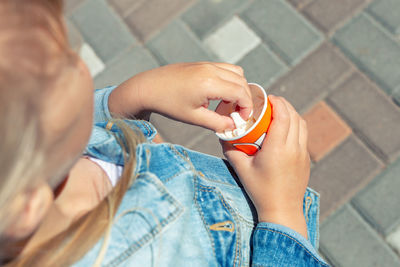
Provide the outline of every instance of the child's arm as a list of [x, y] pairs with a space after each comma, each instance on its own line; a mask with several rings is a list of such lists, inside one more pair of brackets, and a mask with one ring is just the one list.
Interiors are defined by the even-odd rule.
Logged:
[[238, 103], [241, 108], [241, 116], [247, 119], [252, 109], [252, 103], [249, 88], [241, 67], [224, 63], [199, 62], [197, 63], [182, 63], [169, 65], [138, 74], [122, 84], [111, 93], [109, 100], [109, 108], [111, 112], [123, 115], [128, 117], [146, 111], [156, 112], [180, 121], [202, 126], [217, 131], [221, 131], [228, 128], [234, 128], [233, 120], [229, 117], [220, 115], [207, 109], [210, 100], [214, 100], [221, 99], [227, 101]]
[[285, 99], [269, 95], [269, 100], [273, 107], [273, 119], [267, 135], [260, 151], [254, 156], [249, 156], [233, 148], [227, 143], [223, 143], [225, 154], [234, 167], [240, 179], [256, 208], [259, 222], [253, 235], [253, 265], [258, 266], [326, 266], [321, 258], [307, 239], [307, 226], [303, 211], [303, 200], [310, 174], [310, 160], [307, 148], [307, 127], [305, 122]]

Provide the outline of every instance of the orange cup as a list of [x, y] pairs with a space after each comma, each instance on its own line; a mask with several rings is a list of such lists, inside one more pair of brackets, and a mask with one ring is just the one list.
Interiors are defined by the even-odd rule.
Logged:
[[[222, 140], [232, 144], [238, 150], [242, 151], [248, 155], [254, 155], [257, 151], [261, 149], [262, 143], [266, 135], [270, 125], [272, 117], [272, 108], [268, 100], [267, 95], [263, 87], [255, 83], [249, 83], [249, 86], [252, 97], [253, 103], [253, 115], [256, 121], [251, 127], [242, 134], [238, 136], [231, 138], [227, 138], [224, 134], [216, 133], [217, 136]], [[231, 113], [235, 111], [234, 103], [227, 103], [222, 101], [217, 107], [215, 111], [221, 115], [230, 116]]]

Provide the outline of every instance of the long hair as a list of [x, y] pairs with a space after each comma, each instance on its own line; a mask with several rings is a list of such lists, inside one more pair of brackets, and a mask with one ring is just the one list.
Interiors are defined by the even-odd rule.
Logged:
[[[34, 187], [51, 162], [52, 149], [45, 141], [44, 122], [40, 121], [44, 94], [56, 83], [61, 72], [66, 72], [75, 66], [77, 57], [69, 48], [62, 16], [62, 0], [0, 0], [0, 9], [0, 144], [0, 236], [8, 223], [8, 207], [19, 193]], [[75, 222], [67, 229], [53, 238], [29, 252], [9, 263], [10, 266], [68, 266], [78, 260], [103, 237], [103, 245], [95, 264], [99, 266], [107, 248], [107, 242], [112, 224], [112, 220], [125, 193], [134, 180], [135, 158], [136, 146], [145, 139], [141, 133], [133, 130], [120, 119], [113, 122], [121, 129], [123, 134], [117, 137], [123, 149], [125, 162], [124, 170], [120, 181], [108, 196], [95, 208]]]

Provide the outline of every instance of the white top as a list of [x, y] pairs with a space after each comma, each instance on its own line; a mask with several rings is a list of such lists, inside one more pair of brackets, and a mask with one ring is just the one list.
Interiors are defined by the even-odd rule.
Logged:
[[123, 167], [115, 164], [111, 163], [98, 159], [92, 157], [88, 157], [88, 159], [100, 166], [103, 169], [107, 175], [113, 187], [116, 185], [121, 176], [123, 171]]

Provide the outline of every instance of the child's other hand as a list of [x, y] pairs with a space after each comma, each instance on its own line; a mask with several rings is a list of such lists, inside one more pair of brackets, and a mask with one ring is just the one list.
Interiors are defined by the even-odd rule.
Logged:
[[269, 100], [273, 107], [273, 119], [267, 135], [261, 149], [253, 156], [248, 156], [244, 153], [234, 149], [229, 143], [223, 143], [225, 155], [234, 167], [257, 210], [260, 222], [268, 222], [280, 224], [292, 228], [307, 238], [307, 229], [303, 212], [303, 200], [306, 188], [308, 183], [310, 171], [310, 160], [307, 148], [307, 142], [308, 136], [306, 123], [295, 110], [292, 105], [283, 98], [274, 96], [269, 96]]
[[[240, 113], [243, 118], [247, 119], [252, 109], [252, 102], [249, 88], [241, 67], [225, 63], [201, 62], [195, 63], [182, 63], [167, 65], [159, 68], [144, 72], [135, 76], [120, 86], [134, 93], [132, 98], [136, 98], [136, 105], [140, 106], [141, 110], [153, 111], [167, 116], [177, 120], [205, 127], [215, 131], [222, 131], [228, 128], [233, 129], [234, 124], [231, 118], [226, 116], [222, 116], [212, 111], [207, 109], [210, 100], [222, 100], [237, 103], [240, 108]], [[115, 101], [115, 108], [121, 105], [121, 101]]]

